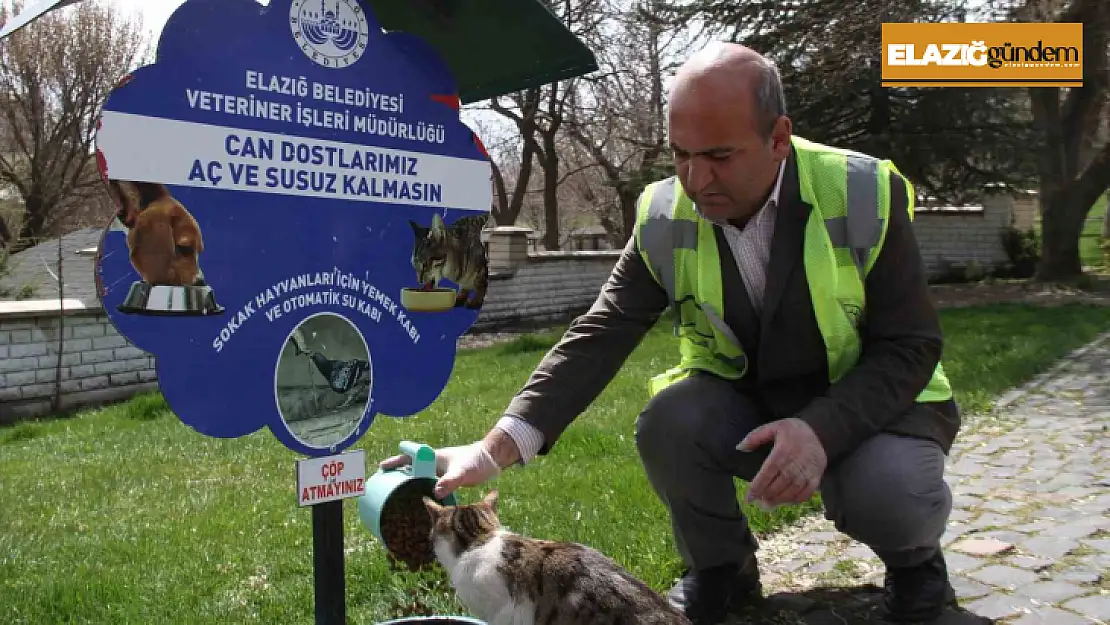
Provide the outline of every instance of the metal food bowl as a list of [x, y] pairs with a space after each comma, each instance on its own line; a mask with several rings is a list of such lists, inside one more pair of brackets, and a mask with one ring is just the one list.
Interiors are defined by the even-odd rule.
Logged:
[[212, 289], [208, 285], [172, 286], [152, 285], [143, 281], [133, 282], [123, 303], [117, 309], [124, 313], [154, 315], [194, 316], [215, 315], [222, 314], [225, 309], [216, 302]]

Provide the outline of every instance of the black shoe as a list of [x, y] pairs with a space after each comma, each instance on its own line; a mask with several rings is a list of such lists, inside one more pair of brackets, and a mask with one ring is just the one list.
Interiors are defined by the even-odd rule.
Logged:
[[939, 548], [931, 558], [916, 566], [899, 568], [888, 568], [884, 581], [885, 593], [883, 601], [884, 617], [889, 623], [914, 623], [927, 622], [939, 618], [947, 607], [956, 606], [956, 593], [949, 581], [946, 565], [942, 551]]
[[762, 590], [756, 556], [752, 555], [742, 564], [729, 564], [711, 568], [688, 571], [667, 594], [668, 601], [686, 615], [694, 625], [717, 625], [726, 619], [728, 615], [737, 611], [759, 597]]

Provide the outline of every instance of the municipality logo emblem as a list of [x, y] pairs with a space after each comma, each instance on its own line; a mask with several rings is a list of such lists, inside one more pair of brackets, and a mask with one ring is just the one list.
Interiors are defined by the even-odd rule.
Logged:
[[353, 64], [362, 56], [368, 44], [369, 28], [366, 16], [356, 0], [293, 0], [290, 11], [290, 22], [292, 33], [300, 48], [310, 59], [322, 66], [330, 68], [344, 68]]

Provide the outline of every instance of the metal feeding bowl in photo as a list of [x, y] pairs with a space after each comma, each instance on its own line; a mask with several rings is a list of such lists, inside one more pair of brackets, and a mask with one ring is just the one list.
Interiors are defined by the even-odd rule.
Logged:
[[212, 289], [207, 286], [154, 286], [142, 281], [133, 283], [124, 301], [118, 308], [121, 312], [154, 315], [171, 315], [192, 316], [217, 315], [224, 312], [224, 308], [217, 303]]

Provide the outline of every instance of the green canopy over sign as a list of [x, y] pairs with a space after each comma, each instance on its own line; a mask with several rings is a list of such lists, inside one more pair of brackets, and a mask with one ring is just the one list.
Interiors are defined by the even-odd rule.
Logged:
[[438, 50], [455, 75], [464, 104], [519, 90], [539, 86], [590, 73], [598, 69], [594, 55], [545, 5], [544, 0], [367, 0], [384, 29], [409, 32], [424, 39]]
[[[421, 37], [438, 50], [455, 75], [463, 104], [591, 73], [598, 69], [594, 55], [547, 7], [544, 0], [366, 0], [384, 29], [407, 32]], [[0, 31], [0, 41], [47, 13], [83, 0], [41, 0], [10, 19]]]

